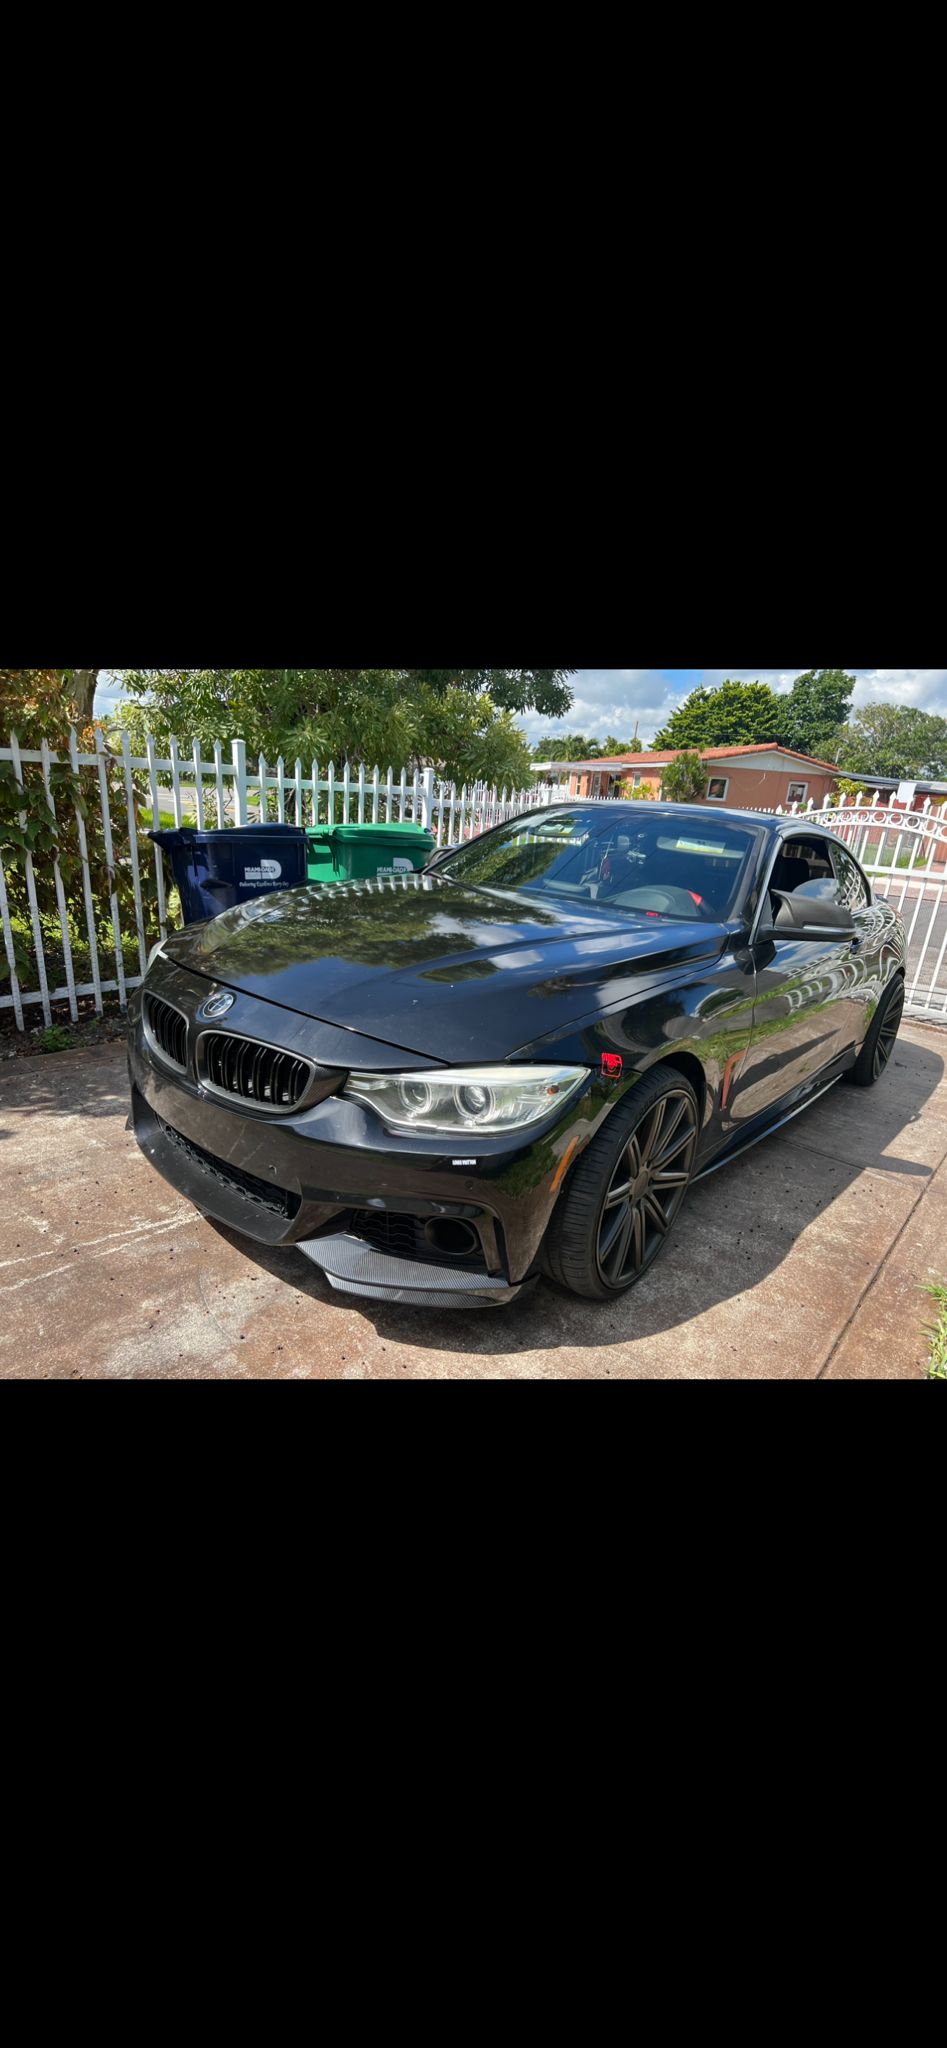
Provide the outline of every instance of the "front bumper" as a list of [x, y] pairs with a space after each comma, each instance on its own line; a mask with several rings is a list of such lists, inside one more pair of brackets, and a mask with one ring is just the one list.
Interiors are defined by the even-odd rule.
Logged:
[[[143, 1035], [139, 996], [132, 1005], [129, 1041], [133, 1126], [140, 1148], [160, 1173], [204, 1213], [263, 1245], [296, 1245], [341, 1293], [422, 1306], [497, 1306], [510, 1301], [537, 1277], [545, 1233], [568, 1165], [592, 1135], [606, 1106], [594, 1089], [572, 1101], [559, 1123], [527, 1141], [481, 1136], [473, 1140], [388, 1133], [373, 1110], [336, 1092], [301, 1112], [275, 1118], [217, 1098], [201, 1085], [193, 1062], [184, 1075], [167, 1070]], [[253, 1007], [270, 1015], [240, 1018], [240, 1027], [279, 1043], [282, 1013], [265, 1004]], [[312, 1021], [305, 1051], [318, 1062], [322, 1027]], [[444, 1238], [470, 1247], [460, 1252], [444, 1247]], [[178, 984], [174, 997], [184, 1008], [187, 994]], [[208, 989], [194, 991], [193, 1011]]]

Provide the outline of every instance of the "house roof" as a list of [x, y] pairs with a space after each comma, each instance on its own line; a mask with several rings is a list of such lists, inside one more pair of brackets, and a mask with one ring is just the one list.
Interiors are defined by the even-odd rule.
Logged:
[[922, 795], [947, 793], [947, 781], [940, 781], [904, 776], [867, 776], [846, 772], [847, 779], [865, 788], [896, 791], [901, 782], [913, 781], [916, 793]]
[[[533, 763], [534, 772], [541, 772], [548, 768], [570, 771], [600, 771], [604, 769], [633, 766], [637, 769], [664, 766], [676, 759], [683, 749], [673, 749], [659, 752], [633, 752], [578, 761], [564, 762]], [[833, 775], [839, 772], [835, 765], [819, 760], [775, 742], [696, 749], [705, 762], [757, 755], [777, 753], [790, 761], [800, 761]]]

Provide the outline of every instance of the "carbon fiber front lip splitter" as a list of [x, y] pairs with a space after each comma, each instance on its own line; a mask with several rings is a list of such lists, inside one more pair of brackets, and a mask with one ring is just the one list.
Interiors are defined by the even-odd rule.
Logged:
[[350, 1232], [339, 1232], [298, 1244], [298, 1249], [323, 1272], [335, 1291], [384, 1302], [427, 1307], [485, 1307], [502, 1306], [518, 1297], [529, 1282], [511, 1286], [506, 1280], [481, 1273], [471, 1273], [399, 1258], [382, 1252]]

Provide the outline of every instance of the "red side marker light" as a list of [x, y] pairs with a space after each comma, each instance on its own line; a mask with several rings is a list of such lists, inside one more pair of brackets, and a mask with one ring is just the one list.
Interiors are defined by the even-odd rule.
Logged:
[[616, 1078], [621, 1076], [623, 1071], [623, 1061], [620, 1055], [609, 1053], [603, 1053], [601, 1057], [601, 1066], [603, 1077]]

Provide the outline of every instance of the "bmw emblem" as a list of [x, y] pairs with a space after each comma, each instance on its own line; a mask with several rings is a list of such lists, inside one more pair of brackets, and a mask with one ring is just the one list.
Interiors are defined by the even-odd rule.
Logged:
[[198, 1013], [202, 1020], [216, 1020], [226, 1015], [233, 1008], [236, 998], [231, 992], [221, 991], [213, 994], [207, 999]]

